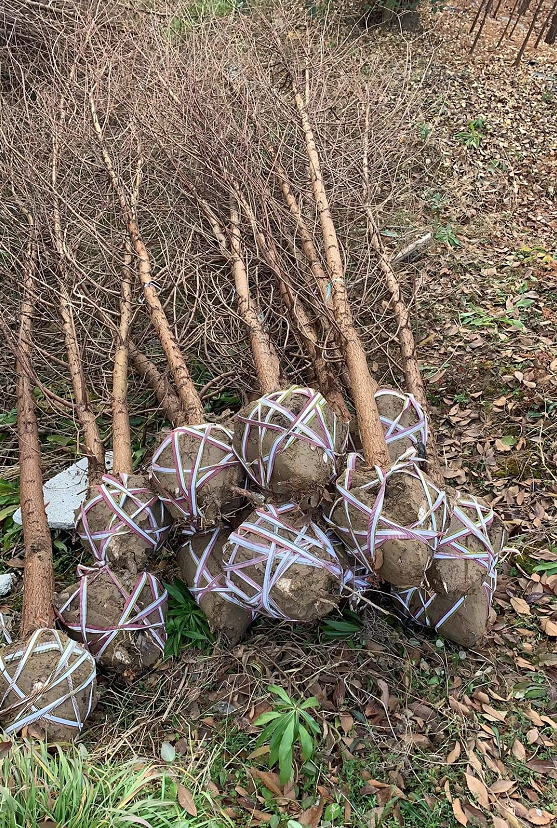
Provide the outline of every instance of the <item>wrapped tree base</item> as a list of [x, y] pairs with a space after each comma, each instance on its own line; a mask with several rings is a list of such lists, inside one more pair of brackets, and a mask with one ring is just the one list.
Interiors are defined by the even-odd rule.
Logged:
[[272, 393], [244, 407], [235, 417], [234, 448], [251, 478], [262, 488], [278, 495], [304, 495], [324, 487], [336, 477], [339, 472], [348, 434], [348, 425], [337, 417], [322, 395], [313, 389], [294, 386], [284, 391]]
[[489, 625], [492, 599], [496, 586], [496, 571], [494, 562], [484, 581], [467, 594], [457, 598], [451, 598], [439, 595], [429, 590], [416, 588], [394, 592], [394, 597], [404, 615], [422, 626], [432, 629], [452, 641], [464, 647], [474, 647], [486, 633]]
[[211, 631], [216, 634], [222, 634], [232, 646], [243, 638], [253, 618], [253, 613], [242, 606], [226, 583], [222, 565], [223, 547], [228, 539], [228, 534], [223, 529], [214, 529], [208, 532], [194, 534], [186, 540], [177, 553], [177, 562], [183, 579], [197, 602], [206, 614]]
[[258, 614], [281, 620], [312, 621], [329, 613], [338, 603], [343, 575], [343, 569], [327, 535], [292, 503], [277, 507], [268, 505], [256, 510], [230, 536], [223, 550], [223, 564], [227, 585], [244, 607]]
[[[404, 393], [392, 388], [380, 388], [375, 395], [375, 400], [383, 427], [390, 456], [393, 463], [411, 448], [419, 454], [426, 445], [428, 437], [428, 426], [426, 416], [422, 408], [413, 395]], [[350, 437], [353, 450], [360, 451], [362, 447], [357, 420], [354, 416], [350, 424]]]
[[113, 475], [103, 475], [101, 484], [95, 487], [90, 497], [77, 514], [76, 529], [85, 548], [89, 548], [100, 565], [108, 564], [117, 569], [125, 569], [133, 573], [145, 568], [149, 553], [158, 550], [163, 544], [171, 528], [172, 520], [159, 497], [155, 494], [143, 476], [122, 474]]
[[433, 592], [450, 597], [458, 597], [473, 591], [481, 584], [496, 562], [504, 542], [505, 533], [503, 525], [490, 506], [484, 501], [471, 495], [457, 493], [450, 522], [440, 541], [433, 557], [432, 565], [427, 572], [427, 580]]
[[399, 587], [421, 585], [448, 518], [446, 497], [416, 465], [410, 462], [397, 463], [386, 472], [377, 467], [373, 470], [366, 467], [357, 454], [349, 454], [347, 462], [347, 469], [336, 485], [339, 495], [328, 512], [327, 521], [344, 543], [348, 551], [362, 564], [375, 572], [382, 580]]
[[81, 570], [83, 574], [79, 583], [54, 597], [54, 604], [58, 618], [71, 637], [83, 643], [95, 658], [97, 662], [105, 668], [130, 677], [135, 677], [154, 665], [162, 655], [166, 639], [165, 626], [165, 615], [167, 594], [157, 578], [148, 573], [143, 573], [137, 578], [132, 574], [124, 572], [116, 574], [108, 566], [101, 569]]
[[92, 656], [77, 643], [58, 631], [49, 629], [38, 629], [27, 640], [8, 645], [0, 649], [0, 725], [6, 734], [14, 733], [29, 725], [36, 725], [44, 731], [50, 741], [70, 741], [78, 737], [86, 718], [96, 704], [96, 668]]
[[226, 507], [235, 499], [230, 487], [243, 485], [244, 471], [232, 448], [232, 432], [219, 424], [204, 424], [196, 426], [184, 426], [175, 429], [167, 435], [153, 456], [151, 471], [152, 484], [173, 516], [195, 529], [204, 529], [217, 523]]

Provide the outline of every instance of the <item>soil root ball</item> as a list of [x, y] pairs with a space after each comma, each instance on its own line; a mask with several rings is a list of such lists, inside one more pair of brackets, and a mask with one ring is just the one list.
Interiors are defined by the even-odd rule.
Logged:
[[486, 633], [489, 625], [492, 599], [497, 583], [496, 563], [494, 559], [490, 570], [485, 574], [484, 581], [467, 594], [457, 598], [440, 595], [426, 589], [415, 588], [393, 592], [393, 597], [404, 615], [422, 626], [432, 629], [452, 641], [464, 647], [474, 647]]
[[204, 424], [196, 426], [184, 426], [175, 429], [167, 435], [154, 454], [151, 469], [151, 482], [172, 515], [194, 529], [208, 528], [218, 522], [226, 506], [235, 500], [230, 487], [243, 485], [244, 471], [232, 447], [233, 433], [220, 424]]
[[353, 453], [348, 456], [346, 472], [335, 484], [339, 495], [326, 515], [326, 520], [344, 543], [348, 551], [362, 564], [375, 572], [382, 580], [399, 587], [420, 586], [448, 520], [447, 497], [414, 462], [399, 462], [385, 472], [378, 467], [368, 469], [359, 455]]
[[131, 679], [155, 664], [162, 654], [166, 640], [165, 623], [167, 592], [155, 576], [145, 572], [138, 577], [126, 572], [114, 573], [108, 566], [101, 569], [78, 569], [82, 576], [79, 582], [53, 598], [57, 616], [70, 636], [83, 643], [102, 667], [118, 672]]
[[32, 724], [41, 727], [50, 741], [71, 741], [78, 737], [86, 719], [96, 704], [96, 667], [92, 656], [82, 647], [57, 630], [39, 629], [23, 642], [15, 642], [0, 649], [0, 723], [5, 734], [16, 733], [24, 727]]
[[125, 569], [135, 574], [146, 566], [148, 554], [161, 548], [172, 526], [172, 518], [159, 497], [155, 494], [145, 478], [138, 475], [122, 474], [116, 475], [104, 475], [101, 484], [95, 487], [90, 497], [77, 513], [76, 530], [84, 546], [92, 551], [96, 561], [100, 566], [109, 565], [116, 569]]
[[503, 525], [490, 506], [483, 500], [472, 495], [457, 492], [450, 522], [440, 541], [434, 554], [432, 564], [427, 573], [427, 580], [433, 592], [450, 597], [459, 597], [474, 590], [480, 585], [498, 557], [504, 542], [505, 534]]
[[251, 478], [262, 488], [280, 495], [306, 494], [324, 487], [336, 477], [340, 471], [348, 435], [348, 425], [338, 418], [320, 393], [312, 389], [293, 386], [287, 390], [271, 393], [244, 407], [235, 417], [234, 436], [234, 448]]
[[331, 612], [338, 603], [343, 576], [343, 568], [326, 533], [291, 503], [280, 506], [267, 505], [253, 512], [230, 536], [223, 550], [223, 563], [227, 584], [243, 605], [258, 614], [281, 620], [312, 621]]
[[[383, 427], [390, 456], [393, 463], [397, 461], [408, 449], [414, 449], [420, 457], [427, 444], [428, 436], [428, 425], [426, 416], [422, 408], [414, 396], [391, 388], [380, 388], [375, 395], [375, 400]], [[359, 452], [362, 447], [357, 420], [354, 416], [350, 424], [350, 438], [351, 448]]]
[[226, 583], [222, 565], [222, 550], [228, 539], [228, 532], [218, 528], [202, 533], [191, 534], [177, 552], [177, 561], [182, 577], [196, 601], [206, 614], [211, 631], [216, 634], [222, 634], [232, 646], [241, 640], [254, 616], [251, 610], [245, 609]]

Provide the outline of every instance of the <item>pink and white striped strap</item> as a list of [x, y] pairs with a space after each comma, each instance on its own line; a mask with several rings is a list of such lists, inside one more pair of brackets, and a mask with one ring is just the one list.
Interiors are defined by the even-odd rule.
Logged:
[[[245, 521], [229, 538], [230, 555], [224, 566], [227, 587], [239, 598], [242, 605], [259, 614], [282, 620], [298, 620], [287, 617], [273, 596], [273, 588], [281, 578], [285, 578], [289, 568], [296, 564], [316, 568], [324, 568], [342, 583], [343, 570], [331, 543], [326, 534], [315, 524], [309, 522], [297, 527], [287, 520], [288, 514], [299, 514], [299, 508], [292, 503], [277, 507], [269, 504], [255, 511], [255, 520]], [[263, 570], [263, 578], [261, 582], [256, 581], [249, 572], [256, 567]]]
[[[239, 466], [239, 461], [232, 447], [233, 433], [221, 425], [208, 423], [196, 426], [184, 426], [174, 429], [163, 441], [153, 456], [151, 470], [152, 476], [166, 493], [160, 497], [163, 502], [172, 504], [190, 520], [203, 517], [198, 496], [200, 490], [210, 481], [230, 467]], [[223, 455], [217, 463], [208, 463], [204, 453], [207, 447], [218, 448]], [[177, 491], [170, 495], [168, 489], [168, 482], [162, 475], [175, 475], [178, 479]], [[196, 454], [192, 462], [189, 452], [182, 455], [182, 442], [190, 451], [192, 438], [198, 445]], [[161, 456], [169, 447], [172, 454], [172, 464], [163, 466], [160, 462]]]
[[[150, 573], [144, 572], [138, 577], [131, 592], [127, 591], [115, 574], [107, 565], [99, 569], [95, 568], [78, 567], [78, 572], [81, 576], [79, 587], [59, 610], [55, 608], [56, 614], [65, 628], [79, 634], [90, 652], [98, 659], [119, 634], [124, 631], [128, 632], [141, 631], [148, 633], [162, 652], [166, 641], [165, 614], [168, 595], [158, 579]], [[105, 627], [91, 624], [88, 620], [88, 586], [103, 573], [108, 576], [124, 599], [124, 608], [116, 625]], [[77, 623], [69, 623], [63, 615], [78, 597], [79, 603], [79, 619]], [[137, 603], [146, 588], [152, 600], [143, 608]]]
[[[128, 488], [129, 475], [123, 473], [118, 476], [103, 474], [102, 482], [98, 487], [98, 494], [82, 505], [76, 527], [81, 541], [89, 544], [98, 563], [103, 565], [107, 563], [110, 544], [114, 537], [134, 534], [144, 542], [145, 547], [154, 551], [160, 548], [171, 526], [170, 516], [161, 505], [160, 498], [148, 488]], [[109, 509], [110, 517], [105, 528], [95, 531], [91, 529], [88, 518], [90, 511], [103, 502]], [[143, 521], [147, 520], [148, 528], [142, 528], [138, 523], [139, 518]], [[163, 525], [160, 524], [160, 519], [155, 510], [157, 506], [163, 517]], [[132, 507], [131, 515], [124, 507], [129, 507], [131, 503]]]
[[[96, 672], [95, 665], [89, 653], [77, 643], [69, 639], [64, 642], [58, 631], [49, 629], [39, 629], [32, 634], [25, 644], [12, 653], [0, 653], [0, 673], [7, 682], [7, 688], [0, 700], [0, 709], [9, 695], [13, 693], [19, 701], [9, 703], [9, 708], [3, 708], [4, 715], [16, 709], [17, 713], [10, 725], [3, 732], [8, 735], [40, 720], [81, 730], [85, 720], [90, 713], [93, 701]], [[18, 682], [27, 665], [32, 669], [32, 657], [36, 654], [55, 652], [59, 657], [56, 665], [32, 696], [28, 696], [20, 687]], [[70, 700], [74, 717], [61, 716], [57, 712], [58, 708]], [[77, 699], [86, 690], [87, 707], [82, 715]], [[75, 683], [76, 673], [85, 663], [88, 672], [79, 683]], [[60, 694], [48, 703], [43, 699], [58, 687]]]
[[[320, 393], [312, 389], [294, 386], [282, 391], [274, 392], [263, 397], [254, 403], [250, 413], [244, 416], [236, 415], [236, 421], [245, 424], [241, 444], [240, 459], [251, 477], [264, 489], [269, 489], [277, 457], [288, 449], [294, 441], [301, 441], [322, 451], [332, 463], [331, 479], [335, 477], [346, 440], [339, 447], [340, 423], [337, 417], [333, 417], [333, 429], [329, 429], [325, 416], [326, 400]], [[256, 460], [248, 460], [248, 448], [252, 430], [256, 430], [259, 449]], [[299, 412], [295, 414], [288, 406], [289, 402], [299, 401], [300, 397], [304, 401]], [[262, 447], [264, 438], [270, 433], [275, 437], [269, 450], [265, 452]]]

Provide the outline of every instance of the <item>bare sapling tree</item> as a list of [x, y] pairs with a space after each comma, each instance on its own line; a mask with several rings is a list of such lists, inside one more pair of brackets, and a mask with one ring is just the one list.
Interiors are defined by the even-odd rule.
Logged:
[[35, 314], [36, 277], [37, 273], [37, 245], [35, 225], [32, 215], [25, 210], [28, 224], [29, 238], [22, 277], [22, 295], [18, 344], [18, 358], [16, 364], [17, 386], [17, 420], [20, 461], [20, 498], [25, 549], [24, 596], [21, 619], [21, 637], [25, 638], [36, 629], [53, 627], [54, 622], [52, 599], [54, 588], [52, 549], [52, 542], [45, 509], [42, 485], [41, 452], [35, 404], [33, 383], [29, 371], [33, 358], [33, 326]]
[[[204, 421], [203, 407], [174, 334], [170, 326], [153, 280], [151, 258], [146, 245], [141, 236], [137, 219], [137, 211], [115, 167], [104, 137], [103, 129], [98, 116], [95, 98], [96, 84], [89, 91], [90, 112], [94, 129], [108, 176], [119, 202], [122, 217], [136, 261], [137, 270], [142, 286], [146, 304], [150, 314], [151, 321], [159, 339], [170, 367], [178, 396], [183, 407], [187, 422], [191, 425], [200, 424]], [[138, 146], [138, 159], [141, 160], [141, 151]]]
[[306, 150], [309, 162], [314, 196], [321, 227], [328, 269], [333, 309], [336, 323], [342, 338], [342, 345], [351, 382], [351, 387], [361, 435], [364, 455], [368, 464], [389, 467], [391, 462], [375, 399], [378, 387], [370, 372], [364, 348], [355, 326], [347, 293], [342, 258], [336, 231], [323, 179], [318, 151], [305, 101], [292, 76], [291, 88], [303, 131]]
[[51, 163], [52, 221], [58, 280], [59, 308], [77, 415], [82, 431], [89, 464], [89, 483], [99, 480], [105, 470], [105, 459], [104, 448], [95, 414], [92, 409], [83, 367], [80, 348], [75, 324], [71, 292], [70, 271], [73, 266], [70, 258], [67, 254], [62, 225], [58, 189], [58, 173], [60, 157], [60, 144], [66, 122], [66, 102], [63, 94], [60, 94], [57, 119], [53, 129]]
[[[407, 391], [413, 395], [426, 413], [428, 409], [427, 396], [416, 354], [416, 346], [410, 320], [410, 312], [402, 294], [400, 283], [389, 257], [385, 250], [370, 201], [371, 189], [369, 170], [369, 140], [370, 106], [367, 102], [365, 110], [365, 118], [362, 167], [364, 207], [366, 215], [370, 242], [376, 254], [378, 264], [391, 297], [392, 307], [397, 326], [397, 333]], [[430, 432], [428, 440], [428, 471], [437, 484], [444, 485], [444, 479], [442, 474], [434, 434]]]

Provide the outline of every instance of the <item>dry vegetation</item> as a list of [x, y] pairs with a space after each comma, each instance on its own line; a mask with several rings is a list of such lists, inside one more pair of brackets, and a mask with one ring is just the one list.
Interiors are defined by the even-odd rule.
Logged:
[[[365, 206], [369, 200], [389, 254], [432, 229], [436, 242], [423, 258], [400, 269], [403, 291], [412, 308], [415, 333], [447, 479], [490, 498], [502, 512], [520, 555], [504, 562], [495, 604], [499, 617], [489, 640], [479, 652], [464, 653], [437, 641], [360, 605], [362, 619], [345, 642], [328, 641], [328, 626], [306, 630], [260, 623], [234, 652], [185, 653], [178, 665], [167, 662], [140, 683], [126, 690], [107, 684], [86, 741], [98, 762], [132, 756], [159, 758], [163, 742], [170, 744], [197, 800], [199, 825], [286, 824], [289, 817], [307, 825], [509, 826], [550, 825], [556, 817], [556, 581], [555, 567], [557, 358], [555, 331], [557, 300], [555, 180], [557, 101], [554, 52], [545, 46], [516, 70], [509, 67], [515, 46], [493, 57], [489, 21], [473, 58], [467, 56], [470, 39], [456, 16], [427, 22], [427, 32], [406, 43], [394, 35], [345, 30], [336, 17], [314, 20], [281, 4], [247, 14], [201, 17], [198, 8], [132, 15], [124, 6], [96, 21], [87, 15], [47, 25], [43, 15], [4, 49], [2, 68], [2, 176], [0, 274], [6, 323], [13, 332], [28, 231], [18, 203], [33, 213], [39, 243], [34, 374], [45, 470], [57, 470], [82, 451], [76, 399], [64, 353], [60, 301], [71, 309], [92, 410], [107, 448], [111, 444], [112, 360], [126, 250], [126, 215], [106, 168], [109, 157], [149, 253], [154, 286], [209, 416], [218, 419], [248, 400], [255, 387], [255, 371], [230, 265], [237, 227], [260, 322], [291, 382], [315, 377], [317, 366], [306, 344], [314, 334], [328, 372], [344, 386], [329, 299], [303, 249], [299, 221], [283, 200], [281, 176], [291, 182], [311, 240], [319, 230], [302, 136], [290, 89], [294, 77], [314, 126], [346, 270], [351, 304], [378, 382], [403, 383], [396, 326], [366, 221]], [[270, 707], [269, 684], [281, 684], [294, 696], [318, 696], [323, 736], [313, 766], [300, 769], [296, 787], [280, 787], [255, 749], [256, 717]], [[140, 466], [168, 412], [170, 373], [139, 288], [133, 290], [132, 342], [158, 369], [159, 396], [139, 374], [132, 350], [129, 396], [135, 465]], [[3, 478], [17, 477], [17, 450], [10, 413], [15, 406], [12, 352], [3, 351]], [[60, 536], [57, 578], [66, 584], [76, 564], [69, 537]], [[17, 571], [18, 549], [8, 543], [3, 562]], [[173, 567], [164, 554], [154, 566], [167, 579]], [[363, 164], [366, 143], [369, 147], [369, 193]], [[17, 611], [18, 592], [0, 611]], [[53, 146], [59, 155], [53, 184]]]

